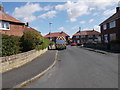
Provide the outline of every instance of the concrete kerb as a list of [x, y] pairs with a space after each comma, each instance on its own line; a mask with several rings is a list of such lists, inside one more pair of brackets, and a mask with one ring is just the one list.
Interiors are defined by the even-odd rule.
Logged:
[[93, 49], [91, 48], [81, 47], [79, 47], [84, 49], [87, 50], [92, 51], [103, 54], [108, 55], [117, 56], [119, 54], [116, 54], [104, 51]]
[[58, 55], [58, 51], [56, 51], [56, 53], [54, 61], [52, 65], [50, 66], [45, 70], [39, 74], [32, 78], [26, 81], [25, 81], [22, 83], [14, 87], [12, 87], [14, 88], [10, 90], [19, 90], [19, 89], [24, 87], [37, 80], [41, 77], [51, 69], [54, 67], [57, 61]]

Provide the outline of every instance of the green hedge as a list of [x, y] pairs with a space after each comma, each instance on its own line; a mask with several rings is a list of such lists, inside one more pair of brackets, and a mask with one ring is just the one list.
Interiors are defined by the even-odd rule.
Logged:
[[97, 49], [102, 49], [106, 50], [108, 45], [104, 43], [95, 43], [97, 44], [93, 43], [85, 43], [84, 46], [87, 47]]
[[0, 50], [3, 52], [0, 52], [0, 55], [3, 56], [7, 56], [20, 53], [21, 52], [23, 52], [35, 49], [38, 50], [42, 50], [48, 47], [50, 43], [49, 39], [44, 38], [39, 32], [35, 31], [28, 31], [23, 33], [25, 34], [21, 37], [15, 36], [1, 35], [0, 36], [2, 36], [2, 44], [0, 44]]
[[19, 40], [20, 42], [20, 37], [16, 36], [14, 36], [2, 35], [2, 56], [7, 56], [19, 53], [21, 52], [20, 49], [20, 43]]

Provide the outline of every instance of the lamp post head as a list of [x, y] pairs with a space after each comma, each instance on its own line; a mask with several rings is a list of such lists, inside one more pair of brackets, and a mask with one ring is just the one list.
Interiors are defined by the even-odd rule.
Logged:
[[48, 24], [53, 24], [51, 22]]

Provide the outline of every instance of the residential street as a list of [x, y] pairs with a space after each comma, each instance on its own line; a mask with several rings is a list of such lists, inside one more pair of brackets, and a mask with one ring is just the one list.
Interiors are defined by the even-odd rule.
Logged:
[[58, 53], [58, 61], [54, 68], [52, 69], [46, 74], [38, 80], [34, 82], [27, 86], [25, 87], [28, 88], [117, 88], [118, 86], [118, 56], [107, 55], [98, 53], [91, 51], [85, 50], [75, 46], [75, 47], [68, 46], [66, 50], [60, 50]]

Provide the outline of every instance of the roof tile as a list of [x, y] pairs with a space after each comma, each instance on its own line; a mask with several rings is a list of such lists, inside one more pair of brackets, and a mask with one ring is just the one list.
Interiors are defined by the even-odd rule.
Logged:
[[24, 23], [20, 21], [9, 15], [1, 11], [0, 12], [0, 20], [5, 20], [6, 21], [19, 23]]
[[100, 32], [93, 30], [89, 30], [87, 31], [80, 31], [76, 32], [73, 36], [86, 35], [93, 35], [100, 34]]
[[64, 32], [56, 32], [54, 33], [50, 33], [44, 36], [45, 37], [52, 37], [65, 36], [70, 36]]

